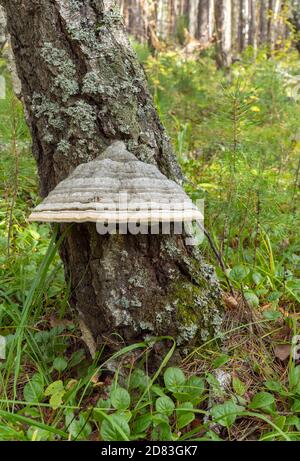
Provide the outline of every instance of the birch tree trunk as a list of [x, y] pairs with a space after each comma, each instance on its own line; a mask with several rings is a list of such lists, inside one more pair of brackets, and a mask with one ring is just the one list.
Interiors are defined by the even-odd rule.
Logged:
[[232, 60], [231, 47], [232, 43], [231, 38], [231, 0], [215, 0], [215, 15], [217, 39], [217, 49], [218, 47], [217, 62], [220, 68], [221, 67], [229, 68], [231, 64]]
[[240, 20], [239, 24], [240, 28], [240, 31], [239, 36], [240, 34], [239, 47], [240, 51], [242, 51], [248, 46], [249, 40], [249, 21], [250, 17], [249, 6], [249, 0], [240, 0]]
[[254, 52], [257, 50], [257, 0], [250, 0], [250, 18], [249, 39], [249, 45], [253, 46]]
[[[164, 174], [178, 182], [182, 182], [182, 176], [165, 132], [159, 120], [148, 91], [145, 76], [128, 41], [116, 3], [112, 0], [0, 0], [6, 11], [8, 27], [29, 119], [33, 142], [33, 152], [37, 162], [43, 198], [78, 165], [93, 159], [115, 140], [124, 140], [129, 150], [143, 161], [156, 164]], [[196, 247], [187, 247], [183, 236], [153, 235], [98, 235], [94, 223], [74, 224], [65, 240], [61, 250], [66, 276], [71, 282], [71, 303], [77, 308], [83, 328], [92, 336], [95, 348], [104, 341], [118, 348], [118, 334], [127, 342], [137, 341], [149, 335], [172, 335], [181, 345], [204, 340], [218, 331], [221, 319], [220, 293], [213, 269], [204, 263]]]
[[190, 2], [189, 9], [189, 32], [191, 36], [196, 37], [198, 36], [198, 28], [199, 8], [199, 0], [192, 0], [194, 1]]
[[212, 27], [213, 29], [212, 20], [213, 19], [212, 12], [212, 8], [213, 2], [210, 0], [200, 0], [199, 7], [199, 19], [198, 34], [200, 42], [204, 44], [209, 43], [212, 37]]

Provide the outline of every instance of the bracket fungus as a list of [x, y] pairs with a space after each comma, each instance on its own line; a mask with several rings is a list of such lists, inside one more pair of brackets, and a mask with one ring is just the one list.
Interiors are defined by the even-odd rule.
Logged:
[[184, 191], [182, 187], [162, 174], [156, 166], [138, 160], [132, 153], [128, 152], [124, 143], [120, 141], [116, 141], [94, 160], [80, 165], [64, 180], [60, 182], [34, 210], [28, 219], [32, 221], [53, 222], [74, 222], [79, 223], [88, 222], [121, 224], [136, 222], [143, 224], [166, 222], [189, 222], [202, 220], [203, 216]]

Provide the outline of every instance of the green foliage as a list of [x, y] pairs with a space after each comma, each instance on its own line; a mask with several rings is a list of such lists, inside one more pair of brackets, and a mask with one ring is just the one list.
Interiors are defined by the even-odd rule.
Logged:
[[[92, 361], [83, 349], [76, 320], [68, 305], [69, 288], [64, 281], [62, 265], [57, 253], [60, 244], [48, 225], [29, 224], [26, 220], [30, 209], [38, 203], [36, 168], [30, 152], [30, 141], [21, 105], [13, 95], [9, 79], [7, 99], [0, 101], [0, 189], [0, 334], [7, 339], [7, 360], [0, 362], [0, 440], [87, 440], [91, 437], [98, 440], [176, 440], [180, 441], [238, 439], [243, 428], [251, 423], [255, 429], [255, 437], [262, 440], [300, 440], [300, 367], [291, 357], [281, 364], [273, 354], [273, 331], [288, 331], [290, 336], [297, 334], [300, 289], [299, 202], [299, 104], [292, 82], [285, 75], [297, 76], [300, 72], [299, 59], [291, 52], [284, 52], [268, 60], [264, 50], [259, 51], [256, 60], [250, 52], [234, 65], [229, 76], [217, 70], [213, 61], [208, 55], [189, 61], [173, 50], [152, 57], [148, 49], [139, 45], [136, 50], [146, 69], [156, 105], [175, 147], [181, 165], [188, 179], [187, 192], [194, 198], [204, 198], [206, 203], [206, 227], [225, 265], [225, 273], [218, 267], [218, 275], [224, 289], [228, 290], [228, 281], [247, 303], [253, 315], [246, 338], [242, 335], [247, 326], [240, 321], [224, 331], [221, 345], [216, 338], [188, 354], [182, 367], [167, 366], [175, 348], [174, 344], [158, 369], [149, 371], [148, 354], [159, 339], [126, 347], [106, 361], [100, 354]], [[201, 249], [210, 263], [217, 264], [210, 245], [205, 241]], [[217, 372], [232, 376], [226, 387]], [[182, 40], [184, 17], [178, 25], [178, 41]], [[118, 366], [114, 373], [107, 371], [109, 360]], [[134, 351], [139, 351], [139, 359], [131, 365]], [[266, 330], [257, 330], [262, 324]]]

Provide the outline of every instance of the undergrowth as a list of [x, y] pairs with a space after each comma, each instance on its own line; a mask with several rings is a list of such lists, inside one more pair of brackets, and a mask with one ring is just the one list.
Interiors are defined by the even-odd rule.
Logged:
[[[109, 359], [104, 359], [105, 345], [92, 360], [80, 335], [75, 315], [68, 305], [69, 288], [64, 281], [62, 265], [57, 253], [61, 241], [56, 239], [56, 228], [26, 222], [29, 211], [38, 201], [36, 168], [30, 152], [30, 140], [21, 105], [13, 95], [4, 61], [0, 61], [1, 71], [6, 73], [8, 86], [6, 99], [0, 101], [0, 181], [1, 187], [0, 224], [0, 334], [6, 344], [6, 358], [0, 362], [0, 440], [258, 440], [300, 440], [300, 367], [295, 347], [299, 330], [300, 264], [299, 218], [300, 118], [297, 78], [300, 68], [298, 57], [290, 49], [269, 59], [262, 49], [254, 60], [250, 50], [226, 75], [215, 67], [214, 61], [206, 54], [195, 60], [185, 60], [178, 52], [167, 51], [155, 57], [140, 47], [138, 51], [145, 67], [158, 111], [171, 137], [187, 180], [187, 192], [195, 199], [205, 199], [205, 227], [221, 261], [220, 268], [207, 238], [201, 245], [204, 254], [215, 266], [224, 291], [225, 316], [222, 334], [188, 353], [179, 369], [171, 365], [176, 345], [171, 338], [158, 338], [124, 348]], [[150, 369], [148, 360], [155, 343], [166, 341], [171, 347], [157, 371]]]

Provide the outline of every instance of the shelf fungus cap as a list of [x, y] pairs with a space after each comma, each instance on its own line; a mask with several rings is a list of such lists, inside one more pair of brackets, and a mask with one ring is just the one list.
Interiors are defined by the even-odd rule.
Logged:
[[138, 160], [132, 153], [128, 152], [123, 142], [117, 140], [97, 158], [90, 162], [79, 165], [65, 180], [61, 181], [33, 211], [29, 218], [30, 221], [53, 222], [89, 222], [120, 223], [137, 222], [141, 223], [164, 222], [187, 222], [203, 220], [202, 214], [180, 186], [161, 173], [156, 166]]

